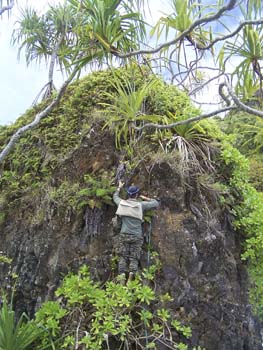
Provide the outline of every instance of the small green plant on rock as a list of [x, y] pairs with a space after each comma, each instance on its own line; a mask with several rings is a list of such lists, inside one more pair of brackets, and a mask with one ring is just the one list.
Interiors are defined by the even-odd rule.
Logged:
[[0, 258], [0, 263], [4, 263], [8, 264], [8, 265], [12, 263], [12, 259], [5, 255], [2, 255], [1, 253]]
[[85, 187], [80, 190], [76, 193], [76, 199], [78, 203], [78, 207], [80, 208], [88, 205], [92, 210], [94, 207], [100, 208], [104, 204], [112, 205], [112, 195], [116, 188], [116, 187], [112, 185], [112, 181], [113, 175], [107, 172], [103, 172], [95, 176], [87, 173], [84, 177]]
[[68, 181], [63, 181], [58, 188], [51, 188], [49, 192], [49, 200], [53, 202], [57, 207], [62, 207], [64, 208], [69, 206], [76, 210], [77, 204], [76, 193], [79, 189], [80, 186], [79, 183], [71, 183]]
[[62, 208], [64, 213], [65, 208], [71, 208], [72, 211], [75, 211], [84, 207], [88, 206], [92, 209], [96, 207], [96, 208], [100, 208], [104, 204], [112, 205], [112, 194], [116, 188], [112, 184], [112, 174], [106, 172], [102, 172], [97, 175], [86, 174], [81, 182], [73, 183], [67, 181], [63, 181], [58, 187], [50, 188], [48, 196], [50, 201], [58, 208]]

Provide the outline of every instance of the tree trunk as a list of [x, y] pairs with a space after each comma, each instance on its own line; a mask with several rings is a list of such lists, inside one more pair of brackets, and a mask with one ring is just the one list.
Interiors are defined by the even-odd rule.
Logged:
[[61, 36], [55, 46], [52, 53], [51, 58], [49, 69], [48, 77], [48, 81], [46, 90], [43, 95], [43, 100], [44, 100], [51, 96], [52, 93], [55, 88], [53, 81], [54, 70], [56, 62], [56, 60], [58, 56], [58, 51], [62, 42], [63, 38], [62, 36]]

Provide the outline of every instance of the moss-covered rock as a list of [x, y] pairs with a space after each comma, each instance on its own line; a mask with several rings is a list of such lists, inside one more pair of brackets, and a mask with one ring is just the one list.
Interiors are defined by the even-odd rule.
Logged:
[[[153, 225], [143, 224], [151, 246], [145, 243], [141, 267], [147, 266], [152, 248], [159, 253], [162, 267], [155, 281], [156, 288], [164, 294], [168, 292], [174, 299], [170, 306], [175, 316], [191, 326], [193, 331], [189, 344], [190, 348], [199, 345], [209, 350], [219, 349], [232, 350], [242, 349], [256, 350], [261, 348], [258, 324], [252, 315], [248, 302], [246, 269], [240, 258], [242, 237], [233, 230], [228, 215], [217, 201], [216, 192], [208, 187], [219, 179], [214, 171], [216, 151], [212, 153], [211, 136], [205, 127], [196, 130], [191, 124], [187, 130], [173, 129], [165, 133], [146, 131], [136, 134], [127, 148], [124, 141], [122, 149], [115, 147], [114, 128], [104, 128], [108, 116], [102, 103], [111, 103], [110, 97], [115, 91], [111, 81], [112, 71], [105, 71], [92, 74], [71, 85], [57, 108], [34, 130], [24, 135], [1, 167], [0, 228], [1, 249], [4, 255], [12, 259], [9, 271], [5, 263], [0, 263], [0, 279], [2, 287], [9, 288], [14, 274], [18, 275], [14, 300], [17, 312], [26, 311], [31, 317], [43, 301], [54, 297], [54, 291], [68, 271], [77, 271], [82, 264], [88, 264], [93, 278], [102, 282], [117, 275], [114, 267], [116, 235], [111, 224], [115, 209], [109, 199], [116, 183], [116, 168], [123, 161], [127, 169], [123, 177], [127, 184], [137, 183], [149, 197], [154, 195], [161, 200], [161, 205], [153, 220]], [[169, 113], [182, 118], [198, 113], [184, 94], [160, 81], [146, 98], [144, 113], [169, 119]], [[13, 125], [0, 129], [0, 143], [3, 147], [7, 139], [19, 126], [32, 120], [37, 110], [43, 108], [43, 104], [29, 111]], [[129, 78], [137, 89], [145, 80], [150, 79], [149, 74], [139, 71], [130, 73], [125, 67], [114, 73]], [[187, 134], [188, 142], [183, 143], [183, 139]], [[183, 145], [181, 151], [177, 145]]]

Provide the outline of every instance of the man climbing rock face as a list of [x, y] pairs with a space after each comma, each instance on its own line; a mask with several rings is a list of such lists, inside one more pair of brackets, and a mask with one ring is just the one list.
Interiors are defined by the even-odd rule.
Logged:
[[[131, 186], [127, 189], [128, 199], [124, 200], [119, 197], [120, 191], [124, 184], [119, 180], [119, 185], [113, 196], [113, 201], [118, 207], [116, 214], [120, 216], [122, 221], [119, 239], [119, 247], [118, 251], [119, 257], [118, 270], [119, 274], [129, 274], [129, 281], [133, 278], [134, 274], [138, 271], [138, 265], [140, 258], [143, 241], [142, 222], [143, 224], [143, 211], [159, 207], [159, 204], [157, 200], [149, 198], [145, 196], [139, 196], [139, 188], [136, 186]], [[138, 198], [143, 199], [139, 202]]]

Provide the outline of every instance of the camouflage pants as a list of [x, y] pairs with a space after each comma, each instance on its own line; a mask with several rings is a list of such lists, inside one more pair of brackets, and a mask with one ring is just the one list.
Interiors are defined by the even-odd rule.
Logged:
[[125, 234], [121, 233], [119, 236], [118, 253], [119, 257], [118, 270], [120, 275], [120, 273], [131, 272], [137, 272], [138, 268], [138, 264], [140, 259], [141, 251], [143, 243], [143, 238], [139, 236], [140, 237], [130, 234]]

